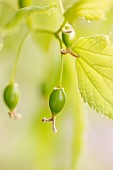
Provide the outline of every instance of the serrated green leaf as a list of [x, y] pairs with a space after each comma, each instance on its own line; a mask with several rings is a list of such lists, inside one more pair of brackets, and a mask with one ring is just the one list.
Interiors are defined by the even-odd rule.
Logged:
[[110, 9], [113, 4], [113, 1], [111, 0], [80, 0], [71, 7], [68, 9], [67, 10], [64, 14], [64, 15], [68, 20], [71, 23], [75, 21], [77, 17], [83, 17], [87, 19], [88, 20], [101, 20], [105, 18], [105, 16], [106, 12]]
[[113, 118], [113, 46], [110, 42], [108, 37], [103, 35], [97, 35], [89, 38], [83, 38], [79, 39], [77, 43], [72, 47], [72, 51], [78, 54], [80, 54], [80, 59], [79, 57], [76, 61], [76, 68], [77, 70], [79, 87], [81, 95], [84, 100], [84, 102], [86, 102], [98, 112], [100, 112], [109, 117], [109, 118]]

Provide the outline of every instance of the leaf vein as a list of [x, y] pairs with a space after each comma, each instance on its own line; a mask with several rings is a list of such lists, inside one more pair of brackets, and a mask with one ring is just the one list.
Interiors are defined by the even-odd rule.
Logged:
[[[93, 86], [96, 90], [101, 96], [104, 100], [106, 100], [113, 108], [113, 105], [108, 99], [103, 96], [93, 83], [92, 81], [91, 83], [91, 81], [83, 66], [80, 60], [79, 61], [81, 64], [81, 66], [85, 73], [91, 84], [92, 86], [93, 84]], [[87, 62], [86, 64], [88, 65]]]
[[113, 57], [113, 54], [109, 54], [99, 53], [95, 51], [90, 51], [92, 50], [81, 48], [83, 47], [79, 47], [76, 46], [75, 50], [76, 49], [87, 52], [92, 53], [103, 56], [104, 57], [109, 57], [107, 56], [112, 57]]

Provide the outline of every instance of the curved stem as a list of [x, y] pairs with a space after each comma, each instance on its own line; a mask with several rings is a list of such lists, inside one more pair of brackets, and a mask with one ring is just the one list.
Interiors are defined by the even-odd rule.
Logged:
[[[62, 48], [62, 42], [57, 32], [56, 33], [52, 31], [48, 30], [38, 29], [34, 31], [38, 32], [36, 33], [44, 33], [49, 34], [55, 36], [55, 37], [59, 42], [61, 50]], [[60, 76], [59, 85], [60, 87], [62, 83], [63, 69], [63, 56], [61, 53], [61, 63]]]
[[62, 42], [58, 34], [58, 32], [56, 32], [49, 30], [39, 29], [35, 29], [37, 30], [32, 30], [38, 33], [40, 33], [49, 34], [53, 36], [59, 41], [60, 47], [61, 49], [62, 47]]
[[[50, 30], [37, 29], [34, 31], [38, 33], [42, 33], [49, 34], [55, 36], [55, 37], [59, 42], [61, 50], [62, 48], [62, 42], [58, 34], [58, 32], [54, 32]], [[63, 54], [61, 54], [61, 65], [60, 76], [59, 85], [60, 87], [62, 83], [63, 69]]]
[[28, 31], [23, 38], [18, 49], [16, 57], [12, 71], [11, 78], [11, 80], [9, 81], [14, 82], [15, 77], [18, 63], [21, 51], [22, 48], [25, 41], [29, 34], [29, 31]]
[[56, 37], [55, 32], [50, 30], [38, 29], [34, 29], [36, 30], [32, 30], [38, 33], [43, 33], [52, 35]]
[[58, 30], [57, 30], [56, 34], [58, 34], [60, 32], [67, 22], [67, 21], [64, 17], [64, 20], [62, 24]]

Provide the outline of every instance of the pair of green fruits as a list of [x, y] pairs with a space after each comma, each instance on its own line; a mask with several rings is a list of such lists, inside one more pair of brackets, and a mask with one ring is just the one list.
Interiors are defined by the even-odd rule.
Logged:
[[[55, 87], [51, 93], [49, 99], [49, 107], [52, 114], [52, 117], [49, 119], [43, 118], [42, 121], [47, 122], [52, 122], [53, 126], [53, 129], [55, 133], [57, 130], [55, 126], [55, 118], [58, 113], [62, 110], [66, 102], [66, 94], [64, 90], [64, 88], [60, 87]], [[18, 84], [14, 83], [9, 83], [6, 87], [4, 91], [4, 100], [10, 111], [9, 110], [9, 114], [10, 116], [18, 119], [19, 118], [21, 118], [21, 115], [17, 114], [16, 113], [15, 109], [19, 101], [19, 98], [20, 94]], [[66, 24], [62, 29], [62, 41], [65, 45], [66, 46], [66, 50], [70, 49], [73, 44], [74, 44], [75, 40], [76, 34], [74, 30], [70, 24]], [[19, 7], [22, 8], [26, 7], [31, 6], [32, 0], [19, 0]]]
[[[65, 104], [66, 100], [66, 95], [64, 89], [65, 88], [59, 87], [55, 87], [50, 95], [49, 100], [49, 105], [52, 115], [54, 115], [54, 116], [62, 110]], [[4, 100], [6, 104], [10, 110], [10, 114], [11, 112], [13, 113], [19, 101], [20, 92], [19, 89], [18, 84], [14, 83], [11, 83], [7, 85], [4, 91]]]
[[[66, 102], [66, 94], [64, 90], [64, 88], [60, 87], [55, 87], [51, 93], [49, 99], [49, 107], [52, 114], [52, 117], [49, 119], [43, 118], [42, 121], [45, 122], [52, 122], [53, 131], [56, 132], [57, 132], [57, 130], [55, 126], [55, 120], [56, 116], [63, 108]], [[7, 85], [4, 91], [4, 100], [10, 111], [9, 112], [9, 116], [12, 118], [20, 119], [21, 117], [21, 115], [16, 113], [15, 109], [19, 101], [19, 98], [20, 94], [18, 84], [17, 84], [13, 82]], [[72, 25], [66, 24], [62, 30], [62, 40], [66, 47], [66, 49], [70, 49], [70, 48], [73, 44], [75, 40], [75, 35], [76, 37], [74, 30], [71, 26]]]
[[[54, 116], [60, 112], [63, 108], [65, 104], [66, 100], [66, 95], [64, 89], [65, 88], [59, 87], [55, 87], [50, 95], [49, 101], [49, 105], [52, 115]], [[6, 104], [10, 110], [10, 113], [13, 113], [19, 101], [19, 98], [20, 94], [18, 85], [15, 83], [11, 83], [7, 85], [4, 91], [4, 100]], [[63, 27], [62, 32], [62, 40], [66, 47], [66, 48], [70, 48], [74, 42], [75, 40], [75, 32], [71, 25], [67, 24]]]

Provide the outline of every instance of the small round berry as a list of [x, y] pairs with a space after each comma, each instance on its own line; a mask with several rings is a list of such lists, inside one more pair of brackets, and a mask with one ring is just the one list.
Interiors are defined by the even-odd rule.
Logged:
[[10, 110], [11, 111], [13, 111], [17, 105], [19, 100], [19, 91], [18, 84], [14, 83], [15, 84], [8, 84], [5, 89], [4, 92], [4, 100], [6, 104]]
[[67, 24], [63, 27], [62, 32], [62, 39], [67, 48], [71, 47], [74, 43], [75, 42], [76, 34], [74, 30], [70, 24]]
[[20, 8], [22, 8], [26, 7], [31, 6], [32, 0], [19, 0], [18, 3]]
[[66, 94], [64, 90], [64, 88], [60, 87], [55, 87], [50, 95], [49, 100], [49, 106], [51, 111], [53, 115], [55, 115], [60, 112], [63, 108], [65, 104], [66, 100]]

